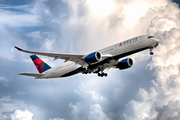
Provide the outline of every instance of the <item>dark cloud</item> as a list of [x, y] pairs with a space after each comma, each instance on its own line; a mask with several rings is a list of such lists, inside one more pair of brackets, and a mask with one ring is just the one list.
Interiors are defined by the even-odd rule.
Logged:
[[180, 116], [179, 107], [179, 101], [169, 101], [169, 103], [168, 104], [161, 107], [156, 107], [156, 110], [158, 114], [156, 119], [161, 120], [167, 119], [168, 120], [178, 120]]
[[61, 0], [47, 0], [42, 2], [44, 5], [50, 12], [53, 17], [53, 18], [57, 18], [60, 17], [60, 16], [63, 12], [65, 14], [66, 12], [66, 16], [64, 17], [69, 17], [67, 16], [69, 11], [68, 8], [67, 4]]

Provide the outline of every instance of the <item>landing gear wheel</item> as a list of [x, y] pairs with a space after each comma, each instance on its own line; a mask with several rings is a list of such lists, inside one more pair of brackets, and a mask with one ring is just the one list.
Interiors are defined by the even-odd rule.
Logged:
[[151, 50], [150, 55], [153, 55], [153, 52]]
[[153, 51], [153, 47], [150, 47], [150, 55], [153, 55], [152, 49]]
[[107, 77], [107, 73], [104, 73], [104, 76]]
[[107, 74], [108, 73], [98, 73], [99, 78], [100, 77], [104, 77], [105, 76], [106, 78]]

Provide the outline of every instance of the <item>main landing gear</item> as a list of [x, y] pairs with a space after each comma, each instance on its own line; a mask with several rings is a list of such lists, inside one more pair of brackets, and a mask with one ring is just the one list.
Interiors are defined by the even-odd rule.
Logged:
[[98, 70], [94, 71], [92, 70], [94, 69], [87, 69], [86, 67], [82, 73], [83, 74], [89, 74], [93, 73], [98, 74], [99, 77], [105, 77], [103, 76], [107, 77], [108, 74], [103, 72], [104, 70], [103, 69], [99, 67]]
[[100, 77], [105, 77], [103, 76], [107, 77], [108, 74], [103, 72], [104, 70], [104, 68], [102, 67], [98, 67], [98, 70], [94, 73], [98, 73], [99, 78]]
[[99, 78], [100, 77], [104, 77], [105, 76], [106, 78], [108, 74], [103, 72], [102, 73], [98, 73]]

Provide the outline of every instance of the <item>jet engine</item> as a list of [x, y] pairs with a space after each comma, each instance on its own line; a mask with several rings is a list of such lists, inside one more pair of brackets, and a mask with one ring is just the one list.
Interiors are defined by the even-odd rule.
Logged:
[[127, 58], [122, 60], [116, 65], [117, 67], [118, 68], [121, 70], [129, 68], [133, 65], [133, 60], [131, 58]]
[[101, 54], [98, 52], [94, 52], [90, 54], [85, 57], [85, 59], [84, 59], [87, 64], [95, 63], [96, 62], [100, 60], [101, 60]]

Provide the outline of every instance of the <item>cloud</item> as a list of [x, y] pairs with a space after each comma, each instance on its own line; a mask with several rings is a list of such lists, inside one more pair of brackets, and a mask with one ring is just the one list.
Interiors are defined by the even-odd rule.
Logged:
[[[140, 100], [136, 99], [131, 100], [126, 106], [126, 109], [124, 115], [125, 119], [130, 120], [139, 119], [143, 120], [148, 119], [157, 119], [161, 120], [168, 119], [178, 119], [179, 115], [179, 113], [177, 109], [179, 109], [179, 103], [180, 99], [178, 96], [177, 98], [179, 91], [179, 61], [176, 60], [180, 57], [179, 52], [179, 37], [178, 32], [179, 34], [179, 29], [177, 25], [178, 24], [177, 20], [179, 16], [174, 15], [179, 14], [180, 10], [177, 10], [177, 5], [175, 4], [168, 4], [168, 5], [164, 7], [164, 12], [161, 17], [154, 17], [154, 19], [152, 19], [148, 29], [149, 32], [158, 36], [160, 40], [160, 44], [157, 49], [156, 53], [153, 57], [151, 62], [147, 65], [147, 68], [153, 73], [155, 77], [152, 81], [151, 86], [148, 90], [143, 89], [139, 89], [138, 94], [138, 98], [142, 98]], [[172, 14], [167, 14], [170, 7], [172, 11], [172, 9], [176, 10], [171, 13]]]
[[14, 112], [15, 113], [11, 115], [11, 119], [14, 120], [33, 120], [32, 117], [33, 117], [33, 113], [31, 113], [31, 112], [27, 110], [23, 111], [19, 110], [17, 110]]
[[[148, 2], [133, 3], [136, 5], [140, 5], [137, 8], [141, 6], [141, 4], [146, 4], [148, 8], [144, 12], [141, 16], [136, 16], [138, 17], [134, 24], [134, 25], [129, 26], [124, 23], [129, 21], [126, 20], [133, 19], [127, 17], [128, 15], [125, 16], [126, 19], [119, 19], [122, 23], [117, 24], [123, 25], [124, 29], [122, 30], [126, 31], [133, 26], [139, 25], [140, 28], [140, 24], [144, 21], [147, 22], [149, 21], [149, 24], [146, 23], [146, 29], [148, 33], [155, 35], [162, 41], [159, 47], [155, 50], [156, 54], [149, 63], [147, 67], [150, 72], [154, 71], [154, 81], [151, 83], [150, 88], [142, 89], [138, 89], [138, 95], [134, 95], [138, 98], [137, 99], [133, 99], [129, 101], [126, 105], [123, 114], [123, 119], [154, 119], [161, 118], [162, 114], [157, 109], [156, 105], [159, 105], [161, 102], [161, 107], [167, 104], [173, 97], [169, 97], [169, 95], [159, 96], [162, 94], [168, 94], [167, 91], [171, 88], [173, 92], [169, 94], [172, 96], [172, 94], [177, 96], [174, 91], [175, 87], [180, 85], [172, 79], [178, 80], [179, 69], [179, 65], [178, 56], [179, 56], [178, 49], [179, 48], [176, 43], [179, 39], [177, 26], [178, 22], [177, 22], [179, 17], [176, 15], [179, 13], [179, 9], [177, 9], [177, 5], [173, 3], [168, 3], [168, 1], [162, 1], [164, 6], [156, 6], [154, 5], [148, 6]], [[81, 96], [88, 93], [87, 92], [86, 88], [82, 89], [80, 88], [81, 93], [77, 92], [87, 103], [83, 102], [79, 102], [75, 105], [73, 105], [73, 111], [77, 111], [74, 113], [81, 115], [83, 111], [79, 111], [85, 106], [92, 106], [92, 102], [88, 103], [87, 101], [91, 101], [91, 99], [87, 100], [91, 95], [85, 97]], [[105, 23], [108, 21], [102, 19], [107, 18], [108, 14], [106, 17], [99, 17], [95, 16], [96, 19], [91, 18], [91, 23], [95, 23], [95, 26], [102, 26], [98, 22], [99, 18], [103, 24], [104, 24], [102, 33], [106, 32], [104, 30], [109, 30]], [[92, 89], [96, 89], [98, 83], [96, 81]], [[110, 112], [113, 112], [110, 110], [104, 110], [108, 116]], [[107, 40], [110, 35], [104, 39], [104, 44], [109, 41]], [[135, 30], [136, 32], [142, 33], [141, 28]], [[107, 104], [109, 102], [112, 106], [112, 102], [109, 97]], [[83, 114], [89, 114], [90, 109], [89, 109]], [[174, 9], [173, 14], [167, 11]], [[171, 39], [170, 36], [171, 36], [176, 35], [174, 39]], [[122, 89], [118, 88], [117, 89], [118, 92], [122, 91]], [[163, 77], [161, 78], [162, 84], [159, 80], [159, 77]], [[127, 33], [133, 35], [132, 31]], [[168, 84], [164, 81], [168, 79]], [[97, 22], [92, 22], [93, 20], [97, 20]], [[102, 103], [102, 101], [98, 101], [98, 103]], [[102, 106], [107, 107], [106, 105], [100, 105]], [[169, 117], [166, 118], [173, 118], [173, 116]], [[90, 28], [94, 27], [92, 24]], [[100, 41], [103, 39], [101, 38], [98, 40]], [[99, 91], [95, 90], [97, 94]], [[149, 99], [145, 97], [150, 96]], [[151, 19], [147, 16], [150, 15]], [[160, 65], [164, 65], [161, 68]], [[124, 79], [128, 79], [125, 76]], [[102, 87], [106, 88], [108, 87], [100, 86]], [[137, 100], [141, 98], [143, 100]], [[101, 29], [96, 29], [101, 31]], [[97, 45], [99, 44], [97, 40]], [[91, 78], [91, 83], [93, 80]], [[109, 88], [110, 86], [112, 84], [109, 84]], [[115, 93], [115, 88], [113, 93]], [[163, 104], [163, 99], [165, 99]], [[88, 17], [88, 15], [84, 17]], [[127, 34], [123, 34], [127, 36]], [[170, 73], [169, 75], [166, 73]], [[109, 113], [106, 111], [110, 111]], [[101, 32], [97, 32], [100, 33], [101, 35]], [[161, 89], [157, 88], [160, 87]], [[168, 107], [165, 108], [168, 109]], [[119, 114], [122, 115], [122, 113]], [[177, 115], [174, 116], [177, 117]], [[148, 79], [151, 80], [153, 79]], [[102, 94], [104, 93], [99, 93]], [[118, 95], [120, 94], [115, 94]], [[176, 114], [176, 109], [175, 112]]]
[[[0, 113], [0, 117], [2, 120], [6, 120], [10, 118], [10, 114], [12, 119], [13, 120], [21, 120], [22, 117], [23, 119], [23, 112], [22, 112], [19, 110], [16, 109], [25, 108], [28, 106], [22, 101], [12, 99], [10, 96], [3, 96], [5, 97], [1, 97], [0, 100], [0, 106], [1, 108]], [[29, 115], [27, 109], [24, 113], [25, 117], [24, 115], [25, 118], [27, 112], [27, 118], [28, 116]], [[15, 113], [11, 115], [11, 114], [14, 110], [15, 112]]]
[[30, 6], [26, 5], [23, 5], [15, 7], [16, 6], [1, 5], [0, 8], [0, 15], [3, 16], [0, 21], [0, 24], [4, 26], [19, 27], [30, 27], [42, 25], [42, 23], [37, 19], [39, 19], [38, 15], [32, 13], [32, 11], [30, 9], [31, 6], [29, 5]]
[[96, 104], [95, 105], [91, 105], [90, 108], [90, 115], [88, 117], [89, 120], [94, 119], [99, 120], [103, 120], [101, 119], [106, 120], [110, 120], [110, 119], [103, 111], [100, 105]]
[[0, 77], [0, 81], [5, 81], [7, 79], [4, 77]]
[[[114, 119], [130, 120], [159, 119], [178, 119], [179, 117], [179, 79], [179, 45], [180, 33], [179, 28], [180, 24], [179, 19], [179, 14], [180, 10], [177, 4], [167, 0], [147, 0], [149, 1], [135, 0], [112, 1], [92, 0], [83, 1], [75, 0], [38, 0], [24, 6], [1, 6], [0, 14], [5, 17], [0, 20], [0, 32], [2, 36], [0, 51], [0, 67], [4, 69], [0, 73], [0, 92], [0, 104], [1, 108], [0, 115], [2, 119], [14, 119], [20, 116], [29, 116], [29, 119], [67, 120], [72, 119], [76, 120], [87, 119], [105, 119], [109, 120]], [[31, 50], [65, 53], [73, 53], [80, 54], [89, 53], [94, 51], [121, 41], [142, 34], [151, 34], [160, 39], [160, 45], [154, 51], [155, 55], [149, 57], [149, 51], [142, 52], [129, 57], [133, 58], [134, 64], [132, 68], [122, 71], [112, 69], [108, 71], [108, 78], [98, 78], [97, 75], [78, 75], [67, 78], [46, 80], [34, 80], [33, 78], [18, 76], [19, 72], [36, 72], [34, 65], [30, 62], [29, 55], [15, 50], [12, 46], [17, 45], [26, 49]], [[44, 60], [54, 66], [60, 64], [60, 59], [54, 62], [47, 58]], [[8, 9], [10, 8], [16, 9], [16, 12]], [[21, 11], [17, 13], [17, 9]]]
[[54, 118], [52, 119], [48, 119], [51, 120], [66, 120], [62, 118]]

